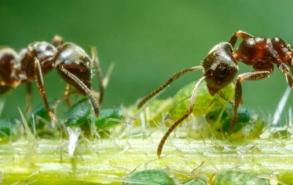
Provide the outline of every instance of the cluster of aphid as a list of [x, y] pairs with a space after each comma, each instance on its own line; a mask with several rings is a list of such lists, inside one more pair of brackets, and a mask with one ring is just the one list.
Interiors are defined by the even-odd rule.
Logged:
[[[163, 147], [168, 137], [177, 126], [193, 112], [194, 98], [195, 91], [200, 84], [205, 81], [211, 95], [219, 94], [221, 97], [221, 90], [236, 78], [235, 92], [233, 110], [233, 118], [230, 125], [230, 130], [232, 130], [237, 120], [237, 111], [242, 99], [242, 90], [241, 83], [247, 80], [259, 80], [268, 77], [272, 72], [275, 64], [285, 76], [289, 85], [293, 90], [293, 51], [290, 45], [286, 43], [280, 38], [266, 38], [256, 37], [242, 31], [238, 31], [232, 36], [228, 42], [222, 42], [214, 46], [203, 61], [202, 65], [189, 68], [180, 71], [176, 73], [162, 85], [143, 98], [137, 106], [140, 108], [153, 97], [171, 84], [176, 79], [189, 72], [203, 70], [203, 77], [198, 80], [194, 88], [189, 108], [185, 114], [175, 121], [162, 138], [157, 151], [159, 157]], [[8, 90], [16, 87], [20, 84], [26, 83], [29, 87], [32, 80], [36, 81], [46, 109], [53, 120], [54, 114], [48, 104], [47, 98], [44, 87], [43, 75], [54, 68], [59, 72], [64, 80], [82, 94], [87, 95], [91, 102], [97, 116], [99, 113], [99, 105], [102, 100], [104, 87], [101, 72], [97, 58], [94, 50], [92, 50], [92, 57], [89, 57], [84, 50], [75, 44], [65, 42], [58, 36], [53, 39], [52, 43], [44, 42], [34, 42], [17, 54], [14, 50], [7, 48], [0, 50], [0, 95]], [[91, 89], [91, 66], [96, 63], [100, 85], [100, 93], [98, 102]], [[255, 71], [241, 74], [236, 77], [238, 70], [238, 60], [253, 67]], [[237, 39], [241, 39], [239, 46], [235, 47]]]
[[[49, 105], [44, 85], [43, 75], [47, 74], [51, 69], [56, 69], [61, 76], [66, 81], [67, 85], [64, 95], [67, 102], [69, 99], [70, 91], [73, 86], [78, 93], [88, 96], [90, 100], [95, 113], [98, 117], [99, 111], [99, 105], [102, 101], [104, 92], [104, 85], [100, 68], [99, 62], [96, 55], [96, 50], [92, 47], [92, 54], [91, 58], [80, 46], [70, 42], [66, 42], [59, 36], [55, 36], [51, 43], [44, 41], [33, 42], [23, 49], [18, 53], [14, 50], [10, 48], [4, 48], [0, 49], [0, 95], [11, 89], [15, 88], [21, 84], [27, 84], [27, 105], [31, 106], [31, 92], [32, 94], [31, 86], [32, 82], [36, 81], [37, 86], [44, 103], [44, 105], [53, 123], [56, 119], [53, 111], [49, 106]], [[91, 69], [94, 65], [96, 68], [98, 79], [100, 83], [100, 90], [99, 94], [95, 93], [91, 89]]]

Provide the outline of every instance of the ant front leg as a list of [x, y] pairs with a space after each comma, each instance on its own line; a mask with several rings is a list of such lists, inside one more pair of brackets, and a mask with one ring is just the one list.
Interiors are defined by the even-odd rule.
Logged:
[[249, 38], [255, 37], [254, 36], [246, 32], [240, 30], [236, 32], [235, 32], [231, 38], [230, 37], [229, 43], [234, 47], [237, 41], [237, 39], [247, 40]]
[[288, 66], [282, 63], [280, 64], [279, 64], [278, 68], [279, 66], [279, 68], [285, 76], [288, 84], [290, 87], [291, 88], [293, 89], [293, 77], [291, 73], [290, 75], [290, 71]]
[[171, 83], [183, 75], [189, 72], [198, 71], [198, 70], [202, 70], [204, 68], [201, 66], [194, 66], [196, 67], [192, 67], [184, 69], [174, 74], [166, 81], [160, 86], [156, 89], [152, 91], [152, 92], [148, 94], [140, 100], [138, 104], [138, 108], [140, 108], [148, 101], [153, 97], [169, 86]]
[[43, 100], [44, 106], [45, 104], [45, 109], [46, 109], [54, 125], [55, 121], [56, 123], [56, 119], [55, 115], [51, 109], [50, 109], [47, 96], [45, 91], [44, 84], [43, 75], [40, 63], [38, 59], [36, 57], [35, 59], [34, 65], [35, 73], [35, 77], [38, 89]]
[[256, 71], [252, 72], [245, 73], [238, 75], [235, 88], [235, 92], [233, 110], [233, 118], [230, 125], [230, 131], [233, 131], [235, 124], [238, 118], [238, 108], [242, 100], [242, 88], [241, 84], [243, 81], [250, 80], [258, 80], [263, 79], [267, 77], [271, 74], [271, 71]]
[[190, 104], [188, 109], [187, 112], [174, 122], [164, 135], [160, 141], [160, 142], [157, 149], [157, 155], [159, 158], [162, 152], [163, 147], [167, 139], [170, 135], [175, 129], [179, 124], [187, 118], [188, 118], [190, 114], [192, 114], [195, 101], [195, 96], [197, 93], [198, 88], [201, 83], [202, 83], [205, 78], [206, 77], [201, 77], [196, 83], [193, 89], [192, 95], [190, 99]]
[[70, 108], [71, 104], [70, 99], [71, 92], [71, 88], [70, 84], [66, 84], [66, 85], [63, 96], [64, 100], [68, 107], [69, 106]]

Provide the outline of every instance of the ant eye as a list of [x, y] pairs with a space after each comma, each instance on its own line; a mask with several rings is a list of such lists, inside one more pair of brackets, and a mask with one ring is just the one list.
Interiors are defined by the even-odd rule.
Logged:
[[217, 78], [222, 79], [226, 77], [227, 77], [227, 76], [230, 72], [229, 66], [225, 65], [219, 65], [219, 66], [216, 70], [217, 76], [216, 74]]

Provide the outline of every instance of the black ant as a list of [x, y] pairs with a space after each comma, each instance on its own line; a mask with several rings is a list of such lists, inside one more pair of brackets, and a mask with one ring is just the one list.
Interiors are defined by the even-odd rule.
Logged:
[[[23, 49], [18, 53], [14, 50], [10, 48], [4, 48], [0, 49], [0, 94], [3, 94], [9, 90], [15, 88], [21, 84], [27, 84], [27, 101], [31, 101], [31, 85], [33, 81], [36, 81], [37, 86], [43, 101], [45, 107], [52, 121], [56, 119], [53, 111], [49, 106], [44, 85], [43, 75], [47, 74], [51, 70], [55, 68], [61, 76], [67, 83], [67, 86], [72, 86], [76, 89], [78, 93], [88, 96], [97, 117], [99, 114], [99, 108], [103, 99], [104, 91], [104, 84], [103, 77], [95, 48], [92, 48], [92, 53], [91, 57], [79, 46], [70, 42], [64, 42], [60, 36], [55, 36], [51, 43], [44, 41], [34, 42], [28, 45], [28, 47]], [[91, 69], [95, 65], [99, 82], [99, 94], [98, 94], [91, 90]], [[67, 87], [65, 93], [65, 99], [68, 99], [70, 89]]]
[[[266, 38], [256, 37], [243, 31], [238, 31], [230, 38], [229, 42], [222, 42], [214, 46], [203, 60], [202, 65], [185, 69], [176, 73], [162, 85], [147, 95], [139, 102], [138, 107], [141, 108], [147, 101], [167, 87], [174, 81], [186, 73], [201, 70], [203, 71], [203, 76], [196, 84], [192, 94], [188, 111], [177, 120], [173, 124], [167, 131], [162, 138], [157, 149], [157, 155], [160, 156], [164, 145], [168, 137], [179, 124], [184, 120], [193, 112], [194, 100], [194, 95], [197, 88], [201, 82], [205, 80], [210, 94], [214, 96], [217, 92], [221, 97], [220, 90], [222, 89], [236, 78], [235, 92], [233, 110], [233, 118], [230, 125], [230, 131], [232, 131], [237, 120], [237, 110], [242, 100], [242, 88], [241, 83], [247, 80], [258, 80], [266, 78], [273, 72], [274, 64], [278, 67], [285, 76], [288, 84], [293, 90], [293, 50], [290, 45], [286, 43], [281, 39], [277, 37], [273, 38]], [[244, 63], [253, 67], [254, 71], [241, 74], [236, 77], [238, 70], [238, 61], [242, 61]], [[234, 48], [238, 39], [242, 39], [238, 47], [239, 48]]]

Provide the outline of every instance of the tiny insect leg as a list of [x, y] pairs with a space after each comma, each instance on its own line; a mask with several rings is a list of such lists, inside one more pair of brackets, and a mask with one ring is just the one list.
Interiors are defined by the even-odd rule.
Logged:
[[187, 118], [188, 118], [189, 115], [192, 114], [195, 101], [195, 96], [199, 86], [203, 81], [205, 78], [206, 77], [201, 77], [196, 83], [193, 89], [192, 95], [190, 99], [190, 104], [188, 109], [187, 112], [174, 122], [164, 135], [160, 141], [160, 142], [157, 148], [157, 156], [160, 157], [163, 147], [166, 141], [169, 136], [180, 123]]
[[26, 113], [30, 113], [32, 109], [32, 84], [31, 82], [27, 82], [26, 85], [26, 104], [25, 111]]
[[67, 106], [71, 106], [70, 96], [71, 94], [71, 88], [70, 84], [66, 84], [66, 85], [63, 95], [64, 100], [67, 105]]
[[100, 107], [98, 101], [97, 102], [95, 97], [96, 96], [94, 96], [89, 88], [76, 76], [62, 66], [58, 66], [58, 70], [60, 70], [60, 72], [61, 72], [76, 83], [85, 93], [88, 97], [91, 103], [93, 108], [96, 115], [97, 116], [99, 115], [99, 111]]
[[267, 77], [271, 74], [271, 71], [256, 71], [252, 72], [249, 72], [238, 75], [235, 88], [235, 92], [233, 110], [233, 118], [230, 125], [230, 131], [232, 131], [238, 118], [238, 114], [237, 111], [240, 104], [242, 100], [242, 88], [241, 84], [243, 81], [250, 80], [258, 80], [263, 79]]
[[95, 47], [92, 47], [91, 50], [91, 54], [92, 64], [94, 65], [96, 72], [97, 78], [99, 85], [99, 104], [101, 104], [104, 98], [105, 85], [104, 82], [104, 77], [100, 63], [97, 53], [97, 51]]
[[230, 37], [229, 43], [234, 47], [237, 41], [237, 39], [240, 39], [245, 40], [254, 36], [246, 32], [240, 30], [236, 32], [235, 32], [231, 38]]
[[290, 75], [290, 70], [288, 66], [282, 63], [280, 64], [279, 64], [278, 68], [279, 66], [279, 68], [285, 76], [288, 84], [290, 87], [291, 88], [293, 89], [293, 77], [291, 73]]
[[197, 71], [202, 69], [202, 66], [195, 66], [193, 67], [187, 68], [180, 71], [174, 74], [166, 81], [160, 86], [156, 89], [151, 92], [141, 99], [138, 104], [138, 108], [140, 108], [148, 101], [153, 97], [169, 86], [171, 83], [183, 75], [189, 72]]
[[34, 66], [35, 72], [35, 77], [38, 89], [43, 100], [44, 106], [45, 104], [45, 109], [46, 109], [54, 125], [55, 121], [56, 123], [56, 118], [54, 113], [53, 112], [50, 108], [49, 105], [48, 100], [44, 86], [43, 74], [42, 71], [40, 63], [38, 59], [36, 57], [35, 60]]

